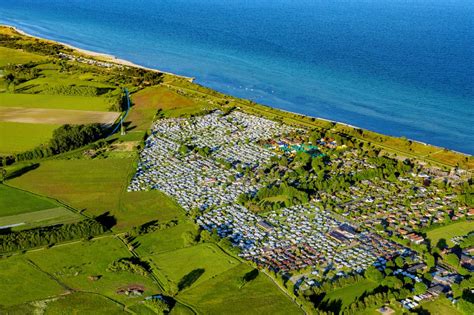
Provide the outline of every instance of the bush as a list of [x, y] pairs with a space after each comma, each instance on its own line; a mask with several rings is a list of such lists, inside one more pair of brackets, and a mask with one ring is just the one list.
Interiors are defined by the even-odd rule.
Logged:
[[147, 266], [141, 261], [137, 258], [133, 257], [129, 258], [121, 258], [113, 262], [108, 266], [107, 271], [112, 272], [116, 272], [125, 271], [145, 276], [147, 275]]

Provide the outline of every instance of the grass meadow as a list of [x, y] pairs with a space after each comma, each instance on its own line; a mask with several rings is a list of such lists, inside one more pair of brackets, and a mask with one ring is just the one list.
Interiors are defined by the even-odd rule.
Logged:
[[0, 217], [10, 216], [32, 212], [42, 210], [54, 208], [58, 207], [57, 204], [49, 200], [21, 190], [1, 184], [0, 185]]
[[467, 221], [462, 221], [450, 224], [445, 226], [439, 227], [429, 231], [426, 233], [428, 238], [431, 242], [432, 246], [435, 246], [440, 239], [445, 239], [450, 247], [455, 245], [451, 240], [452, 237], [464, 235], [474, 231], [474, 225], [473, 221]]
[[254, 269], [245, 264], [240, 264], [204, 282], [199, 284], [184, 292], [179, 294], [180, 299], [187, 303], [194, 306], [197, 311], [202, 314], [249, 314], [249, 309], [255, 314], [302, 314], [302, 311], [283, 294], [272, 282], [265, 274], [261, 273], [253, 280], [242, 286], [240, 279], [247, 273]]
[[16, 230], [20, 229], [31, 228], [41, 226], [46, 226], [56, 224], [62, 224], [76, 222], [82, 219], [80, 215], [62, 207], [54, 208], [19, 214], [10, 216], [6, 216], [0, 217], [0, 226], [5, 226], [19, 224], [23, 224], [19, 226], [14, 228]]
[[54, 130], [61, 126], [56, 124], [36, 124], [12, 122], [0, 122], [0, 155], [3, 154], [7, 155], [10, 154], [17, 153], [32, 149], [41, 144], [48, 142], [51, 137]]
[[98, 294], [81, 292], [77, 292], [72, 294], [60, 297], [52, 301], [47, 303], [44, 312], [45, 315], [62, 315], [66, 313], [71, 314], [111, 314], [109, 315], [130, 314], [124, 310], [124, 306]]
[[139, 225], [153, 220], [168, 221], [174, 219], [180, 219], [184, 217], [184, 212], [172, 199], [158, 191], [126, 193], [126, 188], [133, 173], [133, 158], [123, 159], [63, 160], [50, 160], [42, 162], [40, 167], [27, 173], [20, 177], [10, 180], [9, 183], [13, 186], [58, 199], [79, 210], [83, 210], [90, 215], [99, 215], [109, 211], [118, 220], [115, 229], [120, 230]]
[[[106, 236], [99, 239], [78, 242], [27, 253], [24, 258], [30, 259], [42, 269], [69, 287], [75, 290], [89, 292], [103, 295], [119, 301], [129, 303], [140, 300], [142, 298], [132, 298], [116, 292], [119, 288], [132, 284], [143, 286], [147, 295], [158, 293], [158, 288], [150, 278], [125, 271], [117, 272], [110, 272], [106, 270], [110, 263], [117, 259], [131, 256], [124, 244], [118, 239], [113, 236]], [[98, 280], [92, 281], [87, 278], [90, 276], [100, 276]]]
[[33, 61], [43, 61], [47, 59], [42, 56], [35, 54], [14, 49], [4, 47], [0, 47], [0, 67], [3, 67], [9, 64], [22, 64], [27, 63]]
[[430, 314], [442, 314], [457, 315], [461, 315], [464, 313], [455, 308], [450, 301], [444, 297], [443, 297], [438, 298], [438, 299], [421, 304], [421, 308], [426, 311]]
[[43, 299], [64, 293], [65, 289], [45, 273], [40, 271], [27, 261], [24, 256], [16, 256], [6, 259], [0, 259], [0, 305], [5, 306], [10, 306], [24, 303], [35, 300]]
[[178, 285], [183, 278], [185, 276], [196, 270], [203, 270], [202, 274], [193, 282], [191, 287], [198, 284], [238, 265], [240, 262], [236, 259], [223, 252], [220, 248], [213, 244], [204, 243], [194, 246], [180, 249], [173, 251], [149, 256], [159, 271], [170, 281]]
[[168, 228], [143, 235], [136, 238], [136, 241], [138, 244], [136, 251], [139, 255], [144, 256], [155, 255], [183, 248], [185, 246], [183, 236], [182, 238], [183, 233], [190, 231], [195, 231], [196, 229], [195, 225], [188, 221], [179, 224], [173, 227]]
[[328, 303], [340, 301], [341, 303], [341, 310], [348, 306], [353, 302], [359, 297], [363, 295], [365, 292], [369, 292], [376, 288], [378, 284], [374, 282], [367, 279], [365, 279], [356, 283], [346, 286], [342, 288], [331, 291], [327, 293], [323, 301]]

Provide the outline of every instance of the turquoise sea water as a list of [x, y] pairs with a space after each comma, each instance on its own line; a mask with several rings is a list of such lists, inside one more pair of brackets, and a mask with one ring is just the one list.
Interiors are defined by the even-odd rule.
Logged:
[[83, 48], [112, 54], [139, 64], [197, 78], [197, 82], [224, 92], [287, 110], [344, 122], [395, 136], [403, 136], [468, 153], [474, 154], [474, 6], [473, 1], [414, 0], [297, 0], [127, 0], [0, 0], [0, 23], [14, 25], [32, 34], [68, 43]]

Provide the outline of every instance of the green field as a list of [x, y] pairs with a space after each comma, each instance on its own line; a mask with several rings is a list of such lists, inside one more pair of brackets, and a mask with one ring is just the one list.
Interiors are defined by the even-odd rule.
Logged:
[[42, 56], [35, 54], [8, 48], [0, 46], [0, 67], [3, 67], [9, 64], [22, 64], [26, 63], [46, 60], [46, 58]]
[[46, 274], [38, 270], [30, 264], [21, 256], [4, 259], [0, 259], [0, 305], [9, 306], [23, 303], [39, 299], [43, 299], [63, 293], [66, 290]]
[[54, 208], [43, 210], [27, 213], [18, 214], [12, 216], [0, 217], [0, 226], [6, 226], [10, 225], [23, 224], [19, 227], [22, 229], [26, 227], [30, 228], [40, 226], [44, 226], [56, 224], [62, 224], [75, 222], [83, 218], [80, 215], [72, 212], [62, 207]]
[[161, 273], [168, 279], [176, 284], [180, 282], [184, 276], [196, 270], [203, 270], [202, 274], [193, 284], [193, 286], [198, 284], [240, 264], [239, 261], [223, 252], [222, 250], [213, 244], [201, 244], [194, 246], [160, 254], [150, 255], [150, 257]]
[[45, 315], [61, 315], [66, 313], [71, 314], [109, 314], [113, 315], [118, 314], [130, 314], [124, 311], [122, 305], [115, 302], [98, 294], [77, 292], [73, 294], [64, 296], [59, 298], [54, 301], [47, 303], [45, 311]]
[[470, 232], [474, 231], [474, 221], [461, 221], [444, 226], [428, 231], [427, 234], [428, 239], [430, 239], [432, 246], [435, 246], [440, 239], [445, 239], [450, 247], [456, 245], [450, 239], [456, 236], [466, 235]]
[[157, 254], [182, 248], [184, 247], [184, 240], [182, 236], [184, 232], [191, 231], [195, 231], [196, 229], [195, 225], [191, 222], [187, 221], [170, 228], [160, 230], [137, 237], [136, 241], [139, 245], [136, 250], [137, 253], [144, 256]]
[[428, 311], [430, 313], [428, 314], [438, 315], [442, 315], [446, 314], [453, 315], [462, 315], [463, 313], [461, 312], [454, 306], [452, 304], [448, 299], [441, 297], [433, 301], [429, 301], [425, 303], [421, 304], [421, 308]]
[[132, 166], [132, 158], [122, 159], [67, 160], [50, 160], [42, 162], [39, 168], [29, 172], [20, 177], [10, 180], [8, 184], [30, 191], [58, 199], [79, 210], [85, 209], [87, 214], [98, 215], [108, 211], [117, 218], [117, 229], [122, 229], [132, 226], [136, 226], [157, 219], [161, 221], [168, 221], [172, 219], [179, 219], [184, 217], [184, 212], [175, 202], [164, 194], [158, 191], [144, 192], [126, 192], [130, 176], [134, 170]]
[[240, 280], [244, 275], [253, 269], [245, 264], [240, 264], [178, 295], [181, 300], [194, 306], [197, 311], [202, 314], [247, 314], [251, 313], [256, 314], [302, 314], [302, 311], [283, 294], [272, 282], [268, 277], [261, 273], [253, 280], [242, 286]]
[[46, 143], [51, 137], [54, 130], [59, 127], [59, 125], [49, 124], [35, 124], [11, 122], [0, 122], [0, 154], [8, 154], [17, 153], [32, 149], [41, 144]]
[[16, 186], [36, 193], [53, 197], [61, 200], [78, 209], [85, 209], [93, 214], [101, 214], [106, 211], [112, 211], [118, 209], [120, 201], [119, 197], [121, 193], [125, 188], [131, 165], [131, 159], [118, 159], [113, 161], [105, 159], [98, 159], [94, 160], [54, 160], [44, 161], [38, 168], [8, 182], [13, 186]]
[[356, 299], [364, 294], [364, 292], [369, 292], [376, 288], [378, 284], [374, 282], [367, 279], [365, 279], [358, 282], [339, 289], [333, 290], [335, 291], [328, 292], [323, 301], [324, 302], [336, 302], [341, 301], [341, 309], [343, 309], [349, 305], [356, 300]]
[[[71, 288], [76, 290], [97, 293], [101, 294], [116, 300], [129, 303], [140, 300], [141, 298], [133, 298], [120, 294], [116, 293], [117, 289], [131, 284], [142, 285], [145, 289], [146, 294], [153, 294], [159, 292], [157, 287], [150, 278], [124, 271], [122, 272], [110, 272], [106, 270], [110, 263], [119, 258], [130, 257], [130, 253], [122, 242], [113, 236], [107, 236], [96, 240], [85, 242], [78, 242], [61, 246], [56, 246], [49, 249], [26, 253], [26, 258], [30, 259], [34, 262], [43, 270], [47, 272]], [[100, 276], [100, 280], [92, 281], [87, 278], [90, 276]]]
[[56, 109], [84, 110], [91, 111], [107, 111], [110, 105], [105, 97], [68, 96], [58, 95], [28, 94], [20, 94], [0, 93], [0, 106], [7, 107], [39, 108]]
[[58, 207], [58, 205], [53, 202], [49, 200], [21, 190], [1, 184], [0, 185], [0, 217], [10, 216], [20, 214], [26, 213]]

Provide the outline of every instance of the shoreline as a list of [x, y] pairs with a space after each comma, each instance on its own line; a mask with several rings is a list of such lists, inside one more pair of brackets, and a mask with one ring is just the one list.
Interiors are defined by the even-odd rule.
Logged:
[[97, 52], [85, 49], [69, 44], [55, 40], [48, 39], [33, 35], [26, 32], [22, 30], [15, 26], [4, 24], [0, 24], [2, 26], [10, 28], [22, 35], [38, 39], [52, 42], [58, 44], [62, 45], [67, 48], [69, 48], [84, 55], [89, 56], [96, 58], [102, 58], [102, 61], [112, 62], [118, 65], [133, 67], [156, 72], [170, 75], [186, 79], [191, 82], [193, 82], [195, 78], [177, 74], [171, 72], [163, 71], [158, 69], [146, 67], [124, 59], [119, 58], [111, 54]]
[[[185, 79], [193, 83], [194, 83], [195, 77], [190, 77], [160, 70], [143, 66], [124, 59], [119, 58], [111, 54], [97, 52], [77, 47], [60, 41], [44, 38], [30, 34], [18, 28], [18, 27], [6, 24], [0, 24], [2, 26], [10, 28], [22, 35], [62, 45], [86, 56], [97, 58], [103, 58], [102, 61], [111, 62], [123, 66], [140, 68], [145, 70], [152, 71], [169, 75]], [[272, 109], [295, 115], [303, 116], [342, 125], [350, 128], [366, 130], [372, 132], [379, 133], [386, 136], [397, 138], [402, 138], [400, 137], [382, 133], [343, 122], [315, 116], [308, 115], [279, 108], [264, 104], [259, 104], [259, 105], [268, 107]], [[440, 150], [446, 150], [469, 157], [473, 156], [471, 154], [440, 146], [409, 138], [406, 138], [407, 140], [418, 143], [422, 145], [434, 147]], [[219, 93], [226, 95], [226, 93], [220, 92]], [[239, 97], [231, 96], [235, 98], [239, 99]]]

